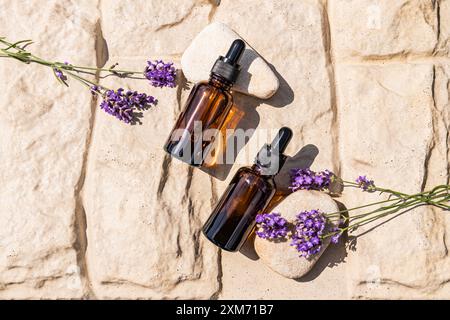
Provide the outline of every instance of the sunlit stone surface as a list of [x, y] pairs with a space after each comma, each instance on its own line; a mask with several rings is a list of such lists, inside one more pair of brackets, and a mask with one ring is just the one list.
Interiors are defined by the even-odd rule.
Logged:
[[[253, 134], [235, 161], [218, 179], [168, 157], [161, 148], [190, 90], [180, 71], [178, 89], [157, 89], [140, 80], [109, 78], [99, 80], [103, 86], [132, 88], [156, 96], [160, 104], [143, 113], [142, 124], [129, 127], [103, 112], [87, 90], [71, 80], [69, 89], [59, 85], [49, 70], [37, 65], [26, 65], [10, 60], [0, 59], [0, 184], [0, 298], [146, 298], [248, 298], [303, 299], [334, 298], [450, 298], [448, 244], [450, 220], [441, 210], [420, 207], [361, 236], [349, 246], [331, 244], [310, 272], [297, 281], [281, 277], [257, 258], [250, 241], [240, 253], [221, 253], [201, 235], [200, 229], [237, 167], [251, 163], [257, 149], [281, 126], [290, 126], [295, 135], [287, 150], [292, 166], [310, 166], [317, 170], [328, 168], [350, 180], [365, 173], [381, 185], [413, 193], [449, 181], [449, 100], [450, 64], [448, 57], [450, 1], [362, 0], [287, 0], [267, 1], [251, 0], [219, 1], [194, 0], [164, 1], [87, 0], [17, 1], [0, 0], [0, 35], [12, 40], [33, 39], [32, 52], [43, 57], [83, 65], [109, 66], [119, 61], [119, 66], [143, 71], [147, 59], [173, 60], [180, 69], [182, 54], [198, 33], [213, 21], [228, 24], [260, 54], [279, 80], [278, 90], [268, 101], [236, 93], [233, 119], [227, 125], [268, 131], [266, 135]], [[350, 208], [377, 196], [350, 190], [337, 200]]]

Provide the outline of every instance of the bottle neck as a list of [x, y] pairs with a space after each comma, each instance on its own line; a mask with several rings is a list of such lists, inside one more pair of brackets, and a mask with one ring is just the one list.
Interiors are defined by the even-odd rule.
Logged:
[[268, 167], [261, 166], [258, 162], [258, 160], [252, 165], [251, 169], [257, 173], [259, 175], [264, 176], [268, 178], [272, 178], [276, 176], [284, 165], [287, 158], [284, 154], [281, 154], [278, 158], [278, 160], [276, 166]]
[[274, 176], [275, 175], [265, 173], [263, 168], [262, 168], [258, 165], [257, 164], [253, 164], [251, 167], [252, 171], [253, 171], [258, 175], [267, 178], [273, 178]]
[[215, 74], [216, 73], [211, 73], [209, 81], [209, 84], [215, 87], [220, 88], [226, 91], [229, 91], [231, 88], [233, 84], [233, 83], [227, 80], [219, 75]]

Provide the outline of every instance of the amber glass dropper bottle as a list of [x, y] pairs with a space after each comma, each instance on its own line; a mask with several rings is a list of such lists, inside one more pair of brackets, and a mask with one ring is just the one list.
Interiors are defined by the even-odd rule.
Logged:
[[279, 131], [272, 143], [264, 145], [256, 157], [255, 164], [251, 167], [244, 167], [239, 169], [231, 181], [203, 228], [203, 233], [208, 239], [221, 248], [228, 251], [238, 251], [253, 229], [255, 225], [256, 214], [263, 213], [275, 193], [276, 189], [274, 178], [284, 164], [286, 157], [283, 153], [289, 142], [292, 136], [292, 132], [288, 127], [283, 127]]
[[228, 52], [225, 57], [220, 56], [212, 68], [209, 81], [196, 84], [191, 91], [184, 110], [179, 117], [164, 147], [165, 150], [173, 156], [191, 165], [198, 167], [202, 165], [232, 106], [233, 100], [230, 90], [237, 79], [240, 72], [240, 66], [238, 63], [245, 49], [245, 43], [241, 40], [237, 39], [232, 44]]

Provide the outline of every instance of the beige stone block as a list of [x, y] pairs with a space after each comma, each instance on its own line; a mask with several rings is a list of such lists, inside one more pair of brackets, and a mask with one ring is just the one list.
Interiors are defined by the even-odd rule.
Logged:
[[[57, 298], [80, 298], [90, 295], [85, 276], [83, 215], [79, 192], [83, 179], [84, 164], [91, 127], [91, 93], [82, 86], [72, 81], [69, 89], [61, 85], [55, 80], [50, 69], [39, 65], [28, 65], [3, 58], [0, 62], [0, 158], [2, 165], [0, 176], [0, 218], [2, 226], [0, 230], [0, 297], [22, 299]], [[32, 38], [36, 43], [29, 48], [32, 52], [45, 58], [63, 61], [70, 58], [72, 63], [95, 65], [95, 22], [99, 16], [96, 7], [96, 1], [47, 1], [1, 1], [0, 6], [0, 24], [1, 36], [6, 36], [11, 42]]]
[[[419, 65], [398, 64], [385, 66], [339, 66], [338, 71], [338, 80], [340, 144], [343, 177], [347, 180], [353, 180], [359, 175], [366, 174], [375, 181], [375, 185], [408, 193], [418, 193], [425, 187], [429, 160], [434, 137], [433, 124], [433, 116], [435, 109], [433, 97], [434, 69], [432, 65]], [[432, 210], [426, 207], [419, 207], [398, 216], [394, 215], [359, 228], [354, 235], [359, 236], [355, 240], [356, 254], [348, 261], [352, 276], [349, 280], [351, 297], [358, 298], [417, 298], [431, 294], [436, 273], [441, 271], [434, 270], [434, 264], [446, 251], [445, 244], [442, 240], [442, 232], [435, 224]], [[345, 190], [342, 202], [349, 208], [362, 204], [381, 200], [384, 196], [365, 193], [358, 190]], [[353, 211], [350, 216], [362, 213], [362, 211]]]
[[109, 54], [113, 57], [125, 57], [164, 58], [169, 59], [175, 57], [179, 58], [197, 33], [201, 31], [209, 22], [209, 15], [215, 10], [215, 6], [208, 1], [186, 0], [167, 1], [151, 0], [124, 1], [107, 0], [101, 1], [102, 23], [103, 32], [108, 43]]
[[409, 1], [405, 0], [331, 0], [329, 4], [329, 18], [331, 26], [331, 34], [335, 56], [339, 59], [352, 58], [377, 58], [385, 56], [401, 55], [405, 56], [409, 54], [420, 55], [432, 53], [437, 43], [438, 27], [436, 1], [426, 0]]

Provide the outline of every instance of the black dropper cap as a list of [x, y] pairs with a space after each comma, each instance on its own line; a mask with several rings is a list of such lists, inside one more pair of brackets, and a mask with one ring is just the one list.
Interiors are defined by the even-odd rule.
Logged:
[[235, 39], [230, 47], [230, 48], [225, 56], [220, 56], [215, 63], [211, 71], [211, 73], [219, 76], [231, 83], [235, 83], [239, 74], [241, 66], [238, 63], [244, 51], [245, 47], [245, 43], [240, 39]]
[[287, 127], [282, 127], [277, 134], [271, 144], [265, 144], [258, 153], [256, 157], [255, 162], [256, 166], [260, 169], [261, 174], [266, 175], [273, 175], [277, 174], [283, 165], [287, 157], [283, 154], [292, 137], [293, 134], [291, 129]]

